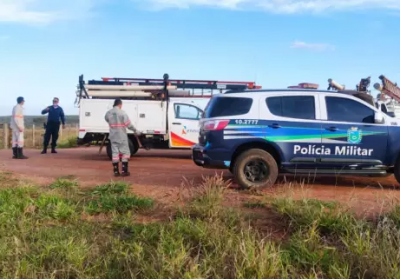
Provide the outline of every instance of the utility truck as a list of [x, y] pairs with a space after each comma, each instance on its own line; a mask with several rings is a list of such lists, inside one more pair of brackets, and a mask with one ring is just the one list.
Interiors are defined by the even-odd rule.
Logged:
[[[382, 112], [389, 116], [396, 118], [400, 118], [400, 89], [397, 84], [392, 82], [386, 76], [382, 75], [378, 78], [381, 80], [381, 83], [375, 83], [374, 86], [375, 89], [380, 92], [377, 97], [374, 99], [369, 88], [371, 81], [371, 77], [361, 79], [360, 83], [356, 87], [356, 91], [360, 93], [356, 94], [365, 101], [373, 105]], [[328, 79], [329, 85], [328, 90], [332, 90], [345, 91], [345, 86], [338, 83], [331, 79]]]
[[79, 78], [76, 103], [79, 108], [79, 128], [78, 145], [90, 145], [95, 144], [100, 146], [99, 154], [106, 145], [107, 155], [111, 160], [111, 146], [108, 139], [109, 127], [104, 118], [107, 111], [111, 109], [116, 98], [120, 98], [124, 101], [122, 109], [128, 114], [132, 123], [141, 134], [138, 138], [132, 131], [128, 131], [128, 135], [131, 155], [136, 154], [140, 148], [149, 149], [153, 148], [162, 149], [172, 148], [179, 149], [189, 149], [198, 142], [199, 126], [199, 121], [211, 97], [216, 94], [222, 94], [229, 90], [236, 90], [259, 89], [254, 82], [217, 81], [209, 80], [170, 80], [168, 74], [165, 74], [163, 79], [131, 78], [103, 78], [99, 80], [91, 80], [86, 84], [82, 74]]
[[381, 84], [377, 82], [374, 86], [374, 88], [379, 91], [378, 97], [376, 103], [376, 107], [381, 109], [382, 111], [391, 116], [396, 118], [400, 118], [400, 89], [397, 84], [392, 82], [388, 78], [382, 75], [378, 78], [381, 80]]

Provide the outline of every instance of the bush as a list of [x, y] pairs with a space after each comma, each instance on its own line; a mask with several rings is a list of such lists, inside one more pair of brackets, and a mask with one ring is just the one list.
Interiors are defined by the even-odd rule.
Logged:
[[68, 148], [72, 148], [77, 147], [77, 138], [75, 137], [71, 137], [66, 139], [65, 139], [58, 143], [57, 146], [58, 148], [63, 149]]

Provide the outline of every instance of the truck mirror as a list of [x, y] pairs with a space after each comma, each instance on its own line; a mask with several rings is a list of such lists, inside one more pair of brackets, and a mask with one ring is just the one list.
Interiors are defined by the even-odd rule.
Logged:
[[384, 118], [382, 113], [380, 112], [375, 112], [374, 120], [376, 121], [373, 121], [377, 124], [383, 124], [384, 122]]

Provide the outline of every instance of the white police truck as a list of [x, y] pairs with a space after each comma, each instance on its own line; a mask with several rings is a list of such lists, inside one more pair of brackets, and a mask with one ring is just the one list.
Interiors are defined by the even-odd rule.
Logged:
[[247, 188], [263, 188], [275, 184], [279, 173], [302, 174], [386, 176], [394, 173], [398, 182], [400, 182], [400, 120], [383, 113], [372, 104], [367, 102], [357, 91], [323, 91], [317, 90], [285, 89], [283, 90], [256, 90], [236, 92], [229, 92], [213, 97], [208, 104], [200, 122], [199, 143], [192, 147], [192, 157], [196, 165], [206, 168], [221, 169], [229, 169], [240, 186]]

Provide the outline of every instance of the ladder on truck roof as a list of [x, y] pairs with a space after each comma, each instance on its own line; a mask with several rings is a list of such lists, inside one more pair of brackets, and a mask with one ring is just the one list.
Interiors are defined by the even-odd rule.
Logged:
[[377, 90], [381, 92], [381, 100], [383, 100], [385, 96], [386, 95], [390, 97], [399, 102], [400, 102], [400, 89], [397, 84], [398, 83], [394, 83], [387, 78], [383, 75], [382, 75], [378, 78], [382, 81], [382, 85], [378, 83], [375, 84], [374, 87]]
[[371, 79], [371, 77], [366, 77], [368, 78], [362, 78], [359, 83], [359, 84], [356, 85], [356, 90], [347, 90], [345, 86], [345, 85], [340, 84], [334, 80], [332, 79], [328, 79], [328, 83], [329, 85], [327, 89], [328, 91], [332, 90], [336, 90], [337, 93], [351, 95], [364, 101], [368, 103], [373, 106], [375, 106], [374, 99], [369, 90], [370, 83]]
[[257, 86], [255, 82], [224, 81], [210, 80], [178, 80], [176, 79], [170, 80], [168, 74], [165, 74], [163, 79], [135, 78], [103, 78], [100, 80], [90, 80], [86, 85], [82, 74], [79, 78], [78, 92], [77, 94], [79, 99], [84, 98], [106, 98], [141, 99], [166, 99], [169, 97], [184, 97], [209, 98], [217, 92], [223, 93], [229, 90], [261, 89], [261, 86]]

